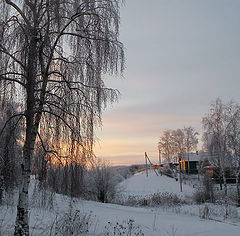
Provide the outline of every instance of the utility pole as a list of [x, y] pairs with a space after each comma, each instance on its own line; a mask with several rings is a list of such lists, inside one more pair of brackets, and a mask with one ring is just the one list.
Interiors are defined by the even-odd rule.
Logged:
[[187, 146], [188, 160], [188, 176], [190, 173], [190, 168], [189, 155], [189, 139], [187, 142]]
[[178, 154], [179, 164], [179, 177], [180, 189], [181, 193], [182, 191], [182, 181], [181, 168], [181, 156], [182, 155]]
[[161, 165], [161, 151], [159, 147], [159, 165]]
[[146, 170], [146, 177], [148, 177], [148, 167], [147, 164], [148, 166], [147, 161], [147, 155], [145, 151], [145, 156]]
[[[151, 161], [147, 155], [146, 151], [145, 153], [146, 167], [147, 169], [147, 161], [149, 161], [150, 165], [153, 166], [153, 165]], [[158, 176], [158, 174], [155, 169], [153, 169], [156, 175]]]
[[159, 170], [162, 177], [161, 163], [161, 151], [159, 147]]

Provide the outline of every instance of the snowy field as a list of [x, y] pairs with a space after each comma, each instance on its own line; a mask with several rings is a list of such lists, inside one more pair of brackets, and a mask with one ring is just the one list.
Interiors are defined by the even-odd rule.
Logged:
[[[209, 220], [203, 220], [196, 216], [190, 216], [165, 212], [158, 209], [150, 209], [131, 207], [122, 206], [111, 204], [105, 204], [88, 201], [76, 201], [71, 208], [73, 215], [76, 210], [80, 210], [81, 214], [85, 213], [90, 216], [89, 224], [90, 226], [90, 233], [87, 235], [107, 235], [105, 227], [110, 222], [115, 225], [116, 221], [120, 224], [125, 225], [127, 220], [132, 219], [134, 220], [134, 225], [139, 226], [145, 236], [188, 236], [192, 235], [205, 236], [210, 236], [214, 235], [223, 236], [240, 236], [240, 223], [227, 223]], [[31, 210], [31, 235], [50, 235], [51, 229], [57, 217], [61, 216], [65, 213], [70, 211], [68, 201], [70, 200], [65, 197], [58, 196], [56, 209], [49, 212], [45, 210], [35, 209]], [[12, 235], [15, 209], [13, 212], [11, 207], [7, 209], [2, 207], [1, 210], [2, 215], [1, 224], [2, 235]]]
[[[239, 219], [230, 221], [201, 219], [200, 217], [188, 214], [176, 213], [165, 210], [161, 208], [146, 208], [123, 206], [112, 204], [105, 204], [97, 202], [74, 199], [57, 194], [54, 195], [53, 207], [50, 211], [36, 206], [40, 203], [36, 196], [33, 200], [35, 207], [31, 209], [30, 216], [31, 235], [35, 236], [42, 235], [69, 235], [63, 234], [55, 234], [56, 222], [64, 216], [71, 216], [71, 220], [79, 213], [81, 217], [76, 219], [82, 219], [84, 215], [89, 229], [87, 234], [81, 233], [71, 235], [94, 235], [99, 236], [104, 235], [121, 235], [116, 233], [114, 234], [114, 230], [119, 229], [119, 233], [122, 228], [127, 228], [129, 220], [132, 220], [132, 234], [123, 233], [122, 235], [169, 236], [234, 236], [240, 236], [240, 224]], [[173, 179], [165, 176], [156, 176], [152, 174], [147, 178], [142, 172], [130, 178], [123, 183], [125, 186], [125, 194], [130, 194], [145, 195], [156, 192], [172, 192], [178, 194], [180, 193], [179, 183]], [[13, 228], [16, 211], [14, 206], [0, 206], [0, 235], [3, 236], [13, 235]], [[184, 193], [191, 194], [193, 190], [189, 185], [183, 185]], [[64, 225], [58, 224], [58, 228]], [[69, 228], [72, 224], [68, 222]]]

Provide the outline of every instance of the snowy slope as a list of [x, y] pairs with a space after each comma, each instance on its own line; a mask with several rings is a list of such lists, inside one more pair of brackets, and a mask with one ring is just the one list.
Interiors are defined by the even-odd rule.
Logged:
[[210, 236], [214, 235], [223, 236], [229, 235], [234, 236], [240, 236], [240, 224], [231, 224], [213, 221], [206, 220], [202, 220], [194, 216], [178, 215], [170, 213], [163, 212], [159, 209], [150, 209], [130, 207], [121, 206], [109, 204], [103, 204], [92, 202], [84, 202], [82, 205], [83, 209], [90, 210], [95, 214], [98, 224], [97, 226], [102, 232], [104, 223], [109, 221], [114, 222], [114, 221], [121, 222], [128, 219], [135, 219], [136, 224], [140, 225], [142, 229], [146, 236], [163, 236], [168, 235], [173, 236], [172, 231], [174, 231], [176, 236], [188, 236], [192, 235], [205, 236]]
[[[228, 236], [240, 236], [240, 224], [239, 217], [234, 223], [200, 219], [198, 216], [187, 214], [173, 213], [162, 208], [142, 208], [99, 203], [100, 202], [87, 201], [76, 199], [72, 199], [68, 197], [56, 194], [54, 201], [54, 206], [52, 210], [45, 210], [41, 208], [32, 208], [30, 212], [30, 216], [31, 235], [35, 236], [42, 235], [40, 236], [50, 235], [54, 222], [65, 214], [69, 214], [70, 210], [74, 214], [77, 210], [83, 215], [85, 214], [90, 215], [89, 226], [90, 224], [90, 231], [88, 235], [94, 235], [98, 236], [105, 235], [106, 229], [105, 228], [110, 221], [112, 225], [121, 224], [126, 226], [126, 221], [130, 219], [134, 220], [134, 225], [139, 226], [145, 236]], [[152, 172], [147, 179], [142, 172], [125, 181], [124, 185], [126, 186], [125, 194], [145, 195], [156, 192], [172, 192], [178, 194], [180, 193], [179, 183], [173, 179], [165, 176], [156, 176]], [[16, 206], [0, 206], [0, 235], [8, 236], [13, 234], [14, 226], [14, 222], [16, 214]], [[183, 185], [184, 194], [191, 194], [193, 190], [190, 186]]]
[[[111, 204], [105, 204], [96, 202], [75, 200], [72, 207], [72, 211], [78, 210], [82, 213], [91, 214], [91, 226], [89, 235], [104, 235], [105, 226], [109, 222], [113, 223], [117, 222], [121, 224], [129, 219], [133, 219], [135, 225], [139, 225], [145, 236], [196, 236], [210, 236], [214, 235], [221, 236], [240, 236], [240, 223], [236, 223], [234, 224], [214, 221], [206, 220], [202, 220], [198, 217], [164, 212], [160, 209], [151, 209], [122, 206]], [[54, 211], [48, 211], [36, 209], [31, 209], [31, 235], [49, 235], [51, 226], [55, 219], [65, 213], [69, 212], [69, 203], [70, 199], [57, 195], [56, 200], [57, 205]], [[0, 214], [3, 220], [2, 223], [2, 235], [12, 235], [15, 215], [11, 208], [8, 209], [1, 207], [0, 212], [4, 212], [4, 217]]]
[[194, 190], [191, 186], [184, 184], [183, 185], [183, 190], [182, 194], [180, 191], [180, 187], [179, 182], [172, 178], [162, 175], [157, 176], [154, 171], [150, 171], [148, 177], [147, 177], [145, 172], [142, 172], [135, 175], [126, 180], [122, 183], [122, 185], [125, 190], [125, 194], [128, 195], [141, 195], [143, 196], [158, 192], [165, 192], [174, 193], [182, 196], [187, 195], [192, 195], [192, 194]]

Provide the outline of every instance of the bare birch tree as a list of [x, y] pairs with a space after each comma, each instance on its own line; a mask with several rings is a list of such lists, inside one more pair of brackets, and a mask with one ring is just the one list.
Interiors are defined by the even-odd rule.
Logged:
[[[93, 126], [100, 122], [102, 108], [108, 103], [117, 99], [117, 92], [104, 86], [103, 78], [104, 74], [116, 74], [124, 70], [124, 58], [123, 45], [118, 41], [119, 31], [119, 0], [113, 0], [1, 0], [0, 5], [0, 51], [0, 88], [7, 93], [12, 93], [14, 98], [21, 102], [23, 108], [17, 113], [12, 115], [9, 120], [23, 119], [25, 124], [22, 170], [22, 181], [19, 193], [15, 231], [15, 235], [29, 235], [28, 202], [28, 188], [30, 180], [32, 159], [36, 140], [43, 140], [43, 136], [48, 136], [53, 148], [50, 150], [44, 146], [45, 151], [57, 155], [61, 145], [71, 142], [72, 150], [80, 150], [82, 157], [91, 156], [91, 152], [94, 138]], [[7, 89], [10, 83], [12, 90]], [[45, 124], [49, 124], [46, 130]], [[56, 137], [51, 136], [56, 133]], [[57, 152], [54, 147], [58, 148]]]
[[240, 207], [240, 185], [239, 181], [240, 177], [240, 105], [232, 101], [227, 105], [226, 110], [226, 118], [229, 122], [229, 126], [227, 135], [228, 141], [228, 148], [230, 149], [231, 153], [231, 171], [235, 176], [236, 185], [237, 199], [237, 203]]
[[184, 127], [184, 129], [168, 130], [164, 131], [162, 135], [159, 138], [158, 147], [162, 154], [164, 158], [165, 159], [169, 162], [170, 162], [172, 158], [177, 157], [180, 153], [183, 154], [190, 151], [194, 150], [196, 147], [198, 142], [198, 138], [197, 137], [198, 133], [194, 130], [194, 128], [190, 126], [191, 127]]
[[161, 136], [159, 137], [158, 148], [160, 151], [162, 156], [165, 161], [170, 162], [174, 155], [174, 150], [172, 138], [172, 134], [171, 136], [172, 131], [170, 130], [165, 130]]
[[172, 130], [172, 137], [175, 153], [177, 156], [180, 152], [182, 154], [186, 153], [185, 138], [185, 137], [184, 133], [182, 129], [175, 129], [177, 130]]
[[212, 156], [211, 157], [210, 162], [218, 168], [219, 168], [220, 173], [219, 175], [220, 185], [222, 189], [221, 182], [221, 176], [223, 179], [225, 196], [227, 196], [226, 168], [229, 167], [230, 160], [231, 158], [231, 154], [229, 148], [229, 132], [231, 127], [232, 119], [229, 115], [228, 105], [224, 104], [221, 99], [217, 98], [215, 102], [211, 104], [211, 107], [209, 112], [202, 120], [203, 127], [204, 131], [204, 139], [205, 145]]
[[190, 127], [184, 127], [183, 131], [184, 133], [184, 141], [186, 149], [188, 161], [188, 175], [190, 172], [190, 167], [189, 156], [189, 152], [194, 150], [195, 149], [196, 149], [198, 143], [198, 139], [197, 136], [199, 135], [198, 132], [195, 131], [193, 127], [189, 126]]

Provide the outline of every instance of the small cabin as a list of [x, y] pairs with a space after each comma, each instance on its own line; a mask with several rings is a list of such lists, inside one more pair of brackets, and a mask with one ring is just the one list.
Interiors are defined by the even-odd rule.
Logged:
[[[186, 153], [181, 156], [180, 165], [182, 172], [192, 174], [198, 174], [198, 168], [200, 157], [197, 153]], [[190, 169], [188, 173], [188, 166], [189, 166], [189, 170]], [[189, 165], [188, 164], [189, 161]]]

